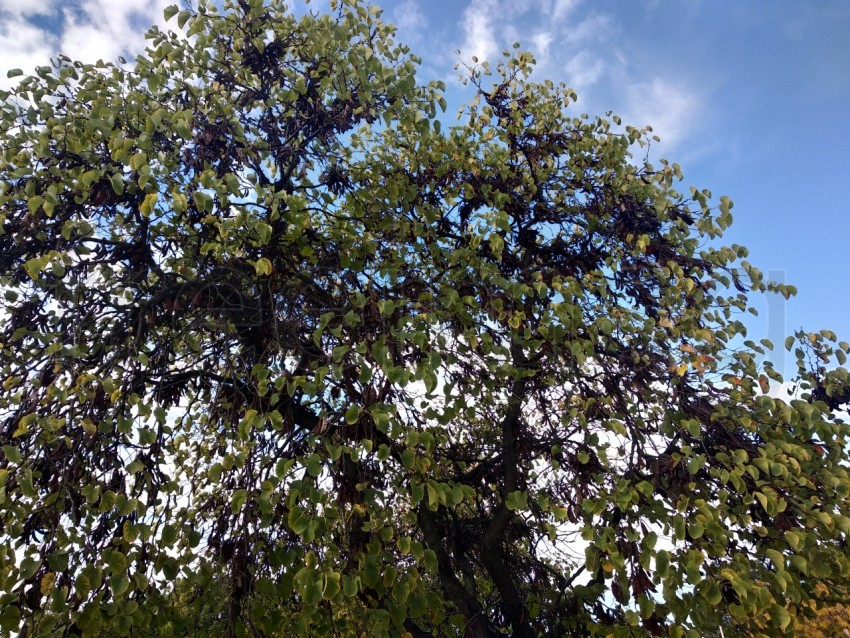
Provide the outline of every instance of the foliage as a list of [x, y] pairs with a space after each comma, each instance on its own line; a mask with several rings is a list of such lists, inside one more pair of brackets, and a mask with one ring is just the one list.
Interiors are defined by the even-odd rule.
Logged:
[[731, 220], [728, 198], [715, 207], [707, 190], [678, 193], [679, 166], [634, 159], [649, 134], [607, 118], [575, 117], [572, 90], [530, 80], [531, 55], [509, 51], [495, 69], [466, 69], [473, 98], [454, 127], [441, 126], [442, 86], [416, 84], [416, 58], [393, 39], [393, 29], [358, 0], [337, 0], [329, 14], [294, 15], [276, 1], [241, 0], [166, 12], [185, 33], [149, 31], [150, 48], [131, 66], [77, 63], [62, 57], [3, 94], [0, 167], [0, 284], [4, 298], [0, 348], [0, 624], [23, 635], [363, 636], [696, 636], [727, 613], [742, 635], [781, 635], [821, 584], [835, 590], [848, 575], [847, 426], [839, 417], [847, 395], [846, 370], [825, 370], [833, 354], [842, 364], [849, 347], [830, 333], [799, 336], [800, 398], [786, 400], [765, 394], [780, 374], [756, 360], [771, 345], [748, 342], [738, 315], [747, 309], [747, 290], [792, 292], [764, 282], [740, 246], [722, 247], [718, 239]]
[[846, 605], [831, 602], [832, 595], [822, 585], [815, 589], [815, 597], [818, 601], [819, 609], [813, 603], [811, 607], [814, 611], [814, 617], [798, 622], [796, 634], [799, 638], [838, 638], [850, 636], [850, 611]]

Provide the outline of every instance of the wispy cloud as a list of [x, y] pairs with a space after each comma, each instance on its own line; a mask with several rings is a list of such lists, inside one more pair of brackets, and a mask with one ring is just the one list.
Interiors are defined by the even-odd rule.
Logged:
[[606, 70], [606, 62], [597, 54], [588, 50], [580, 50], [571, 56], [563, 65], [563, 70], [561, 74], [567, 84], [581, 95], [590, 90], [592, 86], [598, 82]]
[[493, 22], [493, 17], [498, 8], [499, 3], [495, 0], [473, 0], [464, 12], [463, 27], [465, 38], [461, 51], [464, 58], [476, 57], [480, 60], [487, 60], [493, 58], [497, 50], [495, 26]]
[[29, 73], [37, 66], [46, 64], [51, 56], [55, 51], [58, 41], [56, 37], [34, 26], [20, 16], [12, 16], [7, 14], [0, 32], [0, 48], [3, 52], [3, 60], [0, 66], [0, 88], [8, 88], [18, 81], [6, 78], [6, 72], [17, 68]]
[[115, 3], [108, 0], [84, 0], [79, 11], [73, 12], [66, 9], [64, 13], [65, 26], [61, 44], [63, 51], [71, 57], [91, 61], [102, 59], [109, 61], [116, 59], [120, 55], [132, 55], [144, 49], [144, 33], [147, 27], [156, 23], [161, 24], [163, 12], [171, 0], [124, 0], [120, 3]]
[[541, 31], [534, 34], [531, 38], [532, 49], [537, 56], [543, 59], [548, 59], [550, 54], [550, 47], [554, 37], [550, 31]]
[[[82, 0], [78, 4], [70, 5], [54, 0], [0, 0], [0, 48], [3, 52], [2, 71], [18, 67], [29, 73], [37, 66], [47, 64], [51, 56], [61, 52], [72, 58], [90, 62], [98, 60], [113, 61], [121, 55], [131, 58], [144, 49], [144, 33], [151, 24], [163, 24], [163, 10], [173, 0], [124, 0], [118, 3], [107, 0]], [[45, 23], [44, 18], [58, 28], [58, 34], [40, 26]], [[7, 87], [12, 83], [1, 73], [0, 84]], [[32, 20], [38, 16], [43, 20]]]
[[57, 0], [30, 0], [26, 1], [18, 0], [0, 0], [0, 12], [14, 16], [48, 15], [57, 4]]
[[394, 22], [399, 29], [412, 35], [419, 36], [422, 30], [427, 27], [428, 22], [419, 5], [416, 0], [406, 0], [392, 10], [392, 18]]
[[463, 14], [462, 26], [464, 39], [460, 47], [463, 58], [467, 60], [473, 56], [491, 61], [504, 49], [517, 42], [530, 48], [538, 62], [538, 67], [545, 72], [560, 71], [578, 55], [583, 63], [589, 63], [594, 68], [598, 68], [597, 60], [588, 60], [592, 55], [586, 44], [592, 41], [607, 41], [606, 35], [610, 32], [610, 19], [603, 14], [591, 13], [581, 16], [576, 13], [583, 0], [550, 0], [543, 2], [496, 0], [471, 0]]
[[[532, 51], [538, 62], [536, 76], [561, 78], [578, 92], [585, 110], [617, 110], [627, 122], [637, 125], [651, 124], [664, 141], [665, 152], [691, 138], [707, 118], [707, 90], [700, 93], [693, 90], [693, 82], [683, 82], [672, 73], [642, 68], [634, 51], [618, 37], [623, 30], [616, 16], [585, 0], [468, 0], [458, 22], [442, 28], [425, 0], [388, 0], [387, 18], [400, 28], [399, 39], [420, 50], [429, 76], [454, 79], [452, 51], [460, 49], [462, 59], [469, 62], [473, 56], [495, 63], [503, 50], [518, 42]], [[162, 24], [162, 13], [166, 5], [176, 0], [78, 0], [72, 4], [55, 0], [0, 0], [0, 43], [4, 68], [22, 68], [26, 71], [46, 62], [50, 55], [60, 51], [73, 58], [94, 61], [98, 59], [115, 60], [120, 54], [130, 59], [145, 47], [144, 32], [148, 24]], [[60, 29], [56, 34], [39, 27], [48, 23]], [[0, 85], [8, 86], [8, 82], [0, 72]]]
[[693, 131], [698, 128], [701, 117], [700, 101], [694, 91], [682, 84], [673, 83], [658, 77], [648, 81], [634, 83], [628, 86], [625, 105], [624, 120], [638, 126], [652, 125], [653, 131], [663, 140], [665, 149], [679, 145]]
[[510, 2], [506, 0], [471, 0], [463, 13], [461, 56], [468, 61], [472, 56], [493, 61], [500, 51], [517, 40], [531, 50], [538, 62], [536, 75], [561, 78], [577, 92], [586, 110], [616, 110], [627, 122], [638, 126], [651, 125], [662, 140], [665, 153], [681, 147], [701, 131], [710, 117], [706, 104], [710, 103], [707, 89], [698, 91], [694, 84], [673, 71], [667, 72], [642, 68], [635, 39], [625, 44], [620, 36], [625, 29], [614, 15], [581, 0], [549, 0], [537, 2]]
[[557, 32], [562, 39], [569, 43], [578, 44], [597, 43], [600, 47], [604, 44], [611, 46], [610, 37], [615, 30], [612, 19], [609, 15], [592, 13], [581, 18], [573, 19], [564, 18], [552, 23], [553, 30]]
[[580, 4], [581, 0], [555, 0], [551, 12], [552, 20], [558, 22], [566, 17]]

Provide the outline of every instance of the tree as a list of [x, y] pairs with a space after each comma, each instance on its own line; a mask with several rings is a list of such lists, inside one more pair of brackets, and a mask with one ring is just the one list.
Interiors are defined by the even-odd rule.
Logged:
[[5, 297], [0, 345], [0, 538], [0, 621], [4, 630], [28, 636], [116, 635], [273, 636], [695, 636], [727, 615], [741, 636], [789, 633], [819, 585], [841, 592], [848, 575], [847, 426], [841, 419], [848, 374], [823, 363], [850, 350], [830, 333], [800, 335], [799, 400], [767, 395], [779, 373], [755, 360], [768, 346], [747, 341], [738, 314], [747, 309], [747, 290], [793, 292], [764, 281], [741, 247], [719, 245], [733, 204], [697, 189], [679, 194], [680, 167], [637, 160], [631, 152], [649, 136], [614, 117], [574, 117], [572, 90], [529, 78], [533, 60], [528, 53], [508, 52], [492, 71], [484, 64], [466, 70], [473, 97], [456, 126], [441, 127], [442, 86], [416, 84], [416, 59], [372, 9], [355, 0], [335, 1], [329, 14], [294, 15], [277, 1], [241, 0], [166, 11], [186, 33], [149, 31], [150, 48], [131, 65], [83, 64], [61, 57], [2, 95], [0, 282]]

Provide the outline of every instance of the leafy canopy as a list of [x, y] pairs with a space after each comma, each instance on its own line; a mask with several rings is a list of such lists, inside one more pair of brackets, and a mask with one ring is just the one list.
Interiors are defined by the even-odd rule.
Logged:
[[532, 56], [508, 51], [496, 66], [466, 69], [472, 97], [456, 125], [441, 127], [442, 85], [416, 83], [416, 60], [374, 9], [357, 0], [335, 0], [330, 13], [296, 16], [276, 0], [241, 0], [166, 11], [185, 34], [149, 30], [149, 48], [131, 66], [77, 63], [62, 56], [3, 94], [0, 140], [0, 383], [0, 627], [25, 636], [251, 636], [694, 636], [725, 619], [745, 635], [781, 635], [806, 613], [817, 585], [841, 592], [848, 574], [847, 425], [838, 418], [848, 392], [845, 369], [824, 370], [833, 353], [842, 363], [849, 348], [830, 333], [798, 336], [800, 400], [765, 395], [778, 372], [755, 361], [771, 345], [748, 342], [738, 315], [747, 309], [747, 290], [792, 292], [765, 282], [740, 247], [719, 244], [733, 204], [696, 189], [680, 194], [677, 164], [650, 165], [631, 154], [650, 134], [608, 118], [576, 116], [571, 89], [531, 80]]

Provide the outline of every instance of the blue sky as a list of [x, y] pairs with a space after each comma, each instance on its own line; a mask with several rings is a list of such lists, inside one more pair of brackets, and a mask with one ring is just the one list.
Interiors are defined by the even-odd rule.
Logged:
[[[594, 114], [612, 110], [633, 126], [650, 124], [663, 141], [653, 152], [683, 165], [685, 182], [733, 198], [735, 221], [725, 240], [748, 246], [752, 263], [798, 287], [799, 295], [788, 302], [753, 300], [761, 315], [749, 321], [752, 338], [777, 337], [794, 330], [830, 328], [850, 342], [850, 267], [850, 211], [845, 193], [850, 186], [850, 168], [846, 156], [850, 141], [850, 2], [839, 0], [750, 2], [727, 0], [384, 0], [385, 19], [400, 25], [400, 36], [423, 60], [421, 79], [445, 79], [455, 109], [468, 95], [456, 81], [455, 63], [473, 56], [492, 59], [516, 40], [538, 57], [538, 76], [565, 82], [579, 93], [578, 110]], [[162, 10], [175, 0], [0, 0], [0, 67], [30, 69], [60, 51], [78, 59], [129, 57], [143, 48], [144, 25], [162, 21]], [[327, 0], [311, 4], [322, 8]]]

